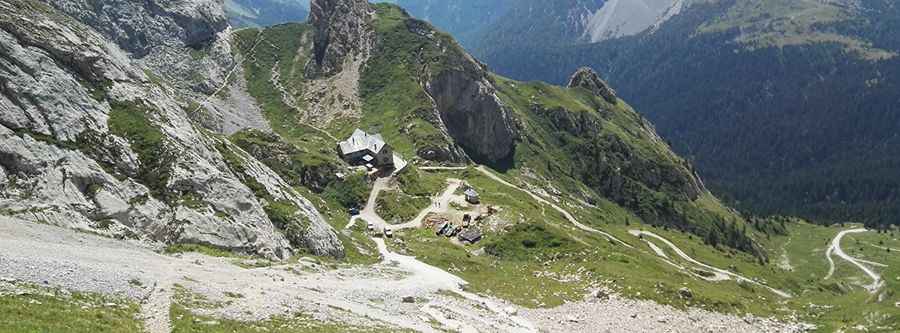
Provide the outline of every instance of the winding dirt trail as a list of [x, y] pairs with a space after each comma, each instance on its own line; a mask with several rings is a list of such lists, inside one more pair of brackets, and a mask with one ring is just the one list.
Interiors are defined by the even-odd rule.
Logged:
[[585, 225], [577, 221], [577, 219], [570, 213], [559, 206], [543, 198], [532, 192], [517, 186], [506, 181], [493, 173], [484, 166], [479, 166], [475, 169], [491, 179], [500, 183], [506, 186], [517, 190], [526, 193], [536, 201], [548, 205], [563, 215], [568, 221], [581, 230], [601, 235], [612, 241], [619, 243], [629, 248], [633, 248], [633, 246], [608, 233]]
[[863, 287], [873, 294], [885, 284], [880, 275], [865, 264], [876, 266], [886, 267], [886, 265], [856, 258], [845, 253], [841, 247], [841, 239], [848, 234], [868, 232], [868, 229], [862, 228], [840, 231], [831, 242], [826, 254], [828, 260], [830, 265], [828, 273], [824, 279], [826, 280], [831, 278], [835, 271], [835, 265], [833, 259], [831, 258], [832, 254], [836, 255], [840, 258], [856, 266], [872, 279], [872, 284]]
[[[503, 332], [537, 332], [536, 328], [526, 319], [513, 315], [507, 314], [502, 308], [489, 299], [464, 291], [462, 287], [469, 283], [464, 280], [439, 268], [424, 263], [411, 256], [400, 255], [389, 250], [383, 238], [377, 237], [372, 237], [384, 262], [394, 265], [403, 270], [412, 273], [418, 279], [437, 285], [438, 289], [452, 292], [461, 297], [487, 309], [495, 316], [504, 320], [484, 322], [490, 326], [499, 324]], [[346, 227], [351, 228], [357, 219], [363, 219], [374, 224], [376, 228], [398, 230], [420, 227], [422, 221], [429, 212], [447, 212], [455, 193], [462, 185], [462, 180], [451, 178], [447, 179], [448, 186], [439, 196], [432, 199], [432, 205], [424, 210], [415, 218], [411, 221], [400, 225], [389, 225], [375, 211], [379, 194], [390, 187], [391, 177], [377, 179], [370, 194], [365, 208], [359, 216], [353, 217]], [[464, 332], [479, 332], [476, 328], [467, 323], [473, 321], [484, 321], [484, 317], [456, 306], [441, 305], [433, 300], [420, 309], [450, 330]], [[466, 317], [469, 321], [461, 321], [453, 318]], [[451, 317], [445, 316], [445, 312], [453, 313]]]
[[[489, 178], [503, 185], [525, 193], [538, 202], [549, 206], [560, 213], [571, 223], [578, 228], [584, 231], [601, 235], [610, 240], [621, 244], [629, 248], [633, 248], [633, 246], [606, 232], [590, 227], [579, 222], [571, 213], [557, 205], [530, 191], [510, 183], [493, 173], [485, 166], [479, 165], [474, 168]], [[435, 170], [458, 171], [467, 170], [469, 167], [420, 167], [419, 170]]]
[[636, 237], [640, 237], [644, 236], [653, 238], [663, 243], [670, 248], [680, 257], [686, 261], [696, 266], [706, 269], [715, 275], [713, 279], [717, 281], [734, 279], [735, 280], [750, 283], [764, 288], [779, 296], [786, 298], [791, 298], [792, 296], [788, 293], [768, 286], [738, 274], [703, 263], [689, 256], [673, 243], [667, 239], [651, 232], [638, 230], [631, 230], [628, 232]]
[[[463, 290], [463, 286], [469, 284], [465, 280], [441, 269], [427, 264], [418, 260], [414, 257], [397, 254], [390, 251], [382, 238], [373, 238], [385, 262], [396, 264], [400, 268], [413, 273], [420, 278], [442, 286], [442, 290], [450, 291], [474, 303], [485, 307], [499, 317], [507, 321], [505, 332], [537, 332], [536, 328], [528, 321], [521, 317], [505, 313], [499, 305], [489, 299]], [[424, 309], [427, 313], [431, 313], [434, 318], [450, 328], [465, 332], [469, 331], [477, 332], [477, 330], [461, 322], [450, 319], [434, 312], [435, 303], [428, 303]], [[444, 308], [454, 312], [458, 315], [471, 316], [466, 310]]]
[[[900, 249], [892, 248], [878, 245], [867, 242], [870, 246], [883, 250], [891, 251], [896, 252], [900, 252]], [[888, 267], [885, 265], [881, 266], [884, 267]], [[881, 265], [883, 264], [878, 264]]]

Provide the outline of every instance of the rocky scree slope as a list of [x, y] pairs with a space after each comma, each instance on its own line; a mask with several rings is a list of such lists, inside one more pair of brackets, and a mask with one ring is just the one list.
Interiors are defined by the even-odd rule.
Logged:
[[[255, 93], [260, 99], [277, 84], [294, 90], [286, 95], [299, 95], [321, 77], [341, 77], [354, 70], [360, 58], [358, 84], [362, 110], [358, 118], [349, 117], [324, 125], [338, 137], [357, 127], [381, 133], [404, 155], [441, 163], [463, 163], [469, 160], [488, 165], [538, 186], [548, 186], [556, 192], [589, 204], [610, 203], [622, 207], [647, 223], [678, 228], [705, 237], [724, 240], [726, 245], [763, 256], [749, 234], [741, 229], [742, 219], [721, 205], [708, 193], [690, 165], [672, 152], [650, 123], [615, 96], [613, 90], [593, 71], [586, 69], [574, 75], [572, 87], [560, 87], [538, 82], [518, 82], [494, 75], [467, 53], [450, 37], [425, 22], [410, 17], [404, 10], [389, 4], [372, 5], [360, 0], [322, 0], [312, 2], [313, 13], [309, 23], [280, 26], [258, 31], [242, 31], [237, 45], [244, 58], [258, 61], [243, 63], [250, 82], [259, 82], [261, 88]], [[262, 47], [250, 51], [254, 36], [259, 34], [269, 40], [292, 41], [288, 50]], [[283, 110], [276, 113], [289, 123], [298, 124], [302, 112]], [[317, 78], [297, 78], [298, 68], [313, 68]], [[335, 37], [335, 29], [352, 35]], [[316, 135], [311, 131], [304, 134], [304, 140]], [[270, 74], [276, 71], [285, 73], [276, 77]]]
[[197, 126], [189, 118], [180, 89], [157, 79], [151, 56], [177, 52], [182, 46], [204, 48], [216, 43], [217, 35], [228, 29], [219, 3], [203, 1], [159, 1], [110, 3], [59, 1], [0, 1], [0, 205], [0, 212], [26, 220], [74, 228], [155, 244], [194, 243], [274, 258], [285, 258], [301, 250], [320, 255], [342, 256], [342, 243], [313, 206], [273, 171], [219, 135]]

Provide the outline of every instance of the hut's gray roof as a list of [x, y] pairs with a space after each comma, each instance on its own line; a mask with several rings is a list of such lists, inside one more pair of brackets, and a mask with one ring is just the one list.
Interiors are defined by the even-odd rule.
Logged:
[[472, 242], [476, 242], [482, 238], [483, 234], [478, 230], [474, 228], [469, 228], [458, 235], [458, 238], [463, 241]]
[[339, 143], [341, 154], [345, 155], [367, 150], [377, 154], [387, 145], [380, 134], [371, 135], [365, 132], [360, 129], [356, 129], [352, 135], [345, 141]]

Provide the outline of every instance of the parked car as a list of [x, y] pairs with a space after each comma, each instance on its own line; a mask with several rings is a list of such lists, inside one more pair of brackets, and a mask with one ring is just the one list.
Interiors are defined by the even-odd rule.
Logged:
[[367, 230], [371, 232], [375, 231], [375, 227], [374, 223], [370, 222], [368, 222], [367, 226]]
[[391, 238], [393, 237], [393, 233], [392, 229], [388, 228], [385, 228], [384, 231], [384, 236], [387, 238]]
[[356, 216], [360, 214], [360, 210], [357, 208], [353, 208], [349, 209], [349, 214], [352, 216]]

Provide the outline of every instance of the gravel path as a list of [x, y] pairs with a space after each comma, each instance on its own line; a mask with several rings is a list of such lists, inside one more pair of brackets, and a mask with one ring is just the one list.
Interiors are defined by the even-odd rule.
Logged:
[[872, 284], [864, 286], [870, 293], [874, 293], [883, 286], [884, 282], [879, 274], [869, 268], [866, 264], [885, 267], [886, 265], [876, 263], [852, 257], [845, 253], [841, 247], [841, 239], [848, 234], [855, 233], [861, 233], [869, 231], [863, 228], [859, 228], [857, 229], [852, 229], [839, 232], [831, 242], [826, 254], [830, 265], [828, 273], [824, 279], [826, 280], [832, 277], [835, 270], [835, 265], [830, 255], [834, 254], [856, 266], [873, 280]]
[[724, 280], [733, 279], [757, 285], [766, 289], [784, 298], [791, 298], [792, 296], [788, 293], [765, 285], [756, 281], [730, 271], [718, 268], [698, 261], [688, 255], [684, 252], [672, 242], [660, 236], [648, 231], [631, 230], [628, 232], [637, 237], [645, 236], [654, 238], [662, 242], [672, 249], [678, 256], [690, 263], [708, 270], [716, 275], [714, 280]]
[[577, 221], [577, 220], [572, 214], [555, 204], [532, 192], [510, 183], [501, 178], [483, 166], [478, 166], [476, 169], [486, 176], [504, 185], [525, 193], [531, 197], [536, 201], [548, 205], [562, 214], [571, 223], [581, 230], [601, 235], [612, 241], [617, 242], [629, 248], [633, 248], [633, 246], [623, 241], [608, 233], [585, 225]]
[[378, 178], [374, 183], [371, 191], [364, 208], [359, 215], [351, 217], [351, 218], [345, 229], [350, 229], [356, 222], [356, 221], [361, 219], [372, 224], [381, 229], [382, 229], [390, 225], [378, 215], [376, 211], [377, 199], [380, 193], [390, 187], [390, 177]]
[[431, 213], [447, 213], [450, 209], [450, 202], [460, 198], [454, 194], [462, 185], [462, 180], [449, 178], [451, 179], [447, 179], [448, 185], [447, 187], [438, 197], [432, 198], [432, 205], [429, 207], [424, 209], [411, 221], [403, 224], [394, 226], [395, 228], [400, 229], [416, 228], [421, 227], [423, 221], [426, 216]]

